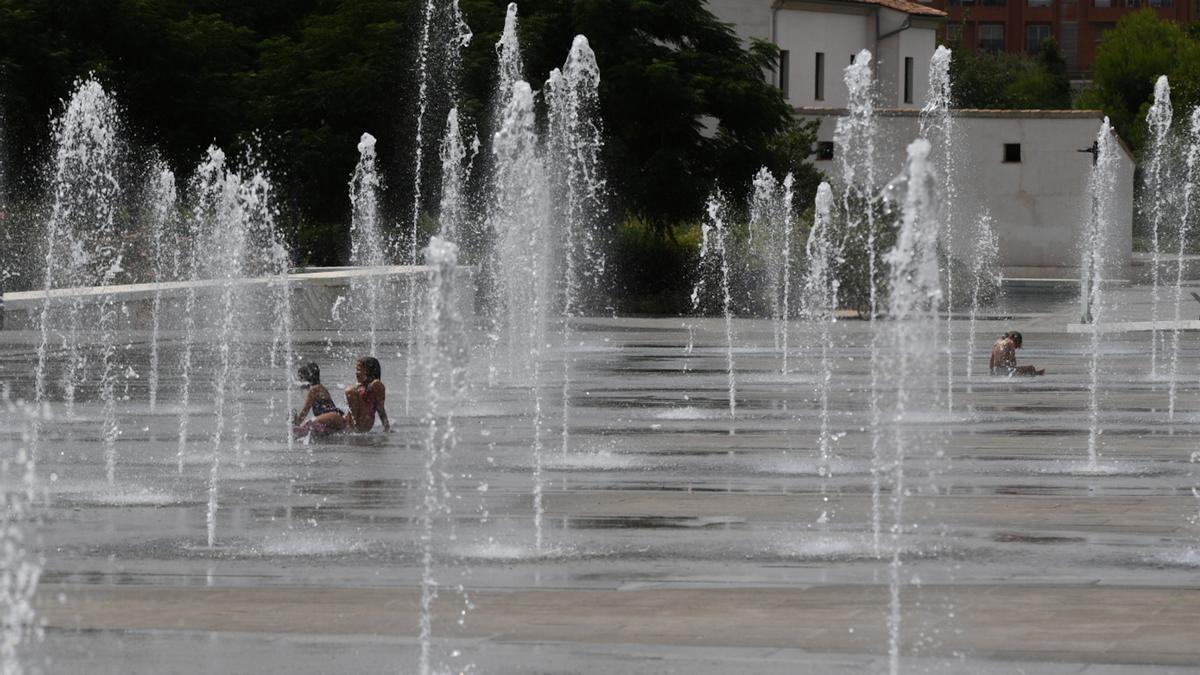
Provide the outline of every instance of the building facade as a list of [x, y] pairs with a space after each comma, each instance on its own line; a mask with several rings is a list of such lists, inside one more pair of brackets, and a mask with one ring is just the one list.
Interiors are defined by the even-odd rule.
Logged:
[[733, 24], [737, 34], [745, 40], [756, 38], [775, 43], [781, 50], [779, 70], [768, 75], [783, 91], [788, 102], [795, 107], [840, 107], [846, 105], [847, 93], [843, 80], [843, 71], [863, 48], [872, 53], [879, 90], [879, 105], [904, 109], [918, 109], [925, 103], [929, 63], [946, 20], [946, 13], [929, 5], [907, 0], [779, 0], [772, 2], [753, 0], [710, 0], [710, 8], [720, 20]]
[[[1080, 151], [1091, 146], [1104, 118], [1102, 112], [1081, 110], [1049, 111], [955, 110], [956, 150], [954, 154], [958, 213], [968, 219], [986, 211], [992, 218], [999, 237], [999, 260], [1006, 278], [1077, 279], [1082, 252], [1079, 243], [1089, 211], [1087, 184], [1092, 165], [1092, 155]], [[1108, 263], [1107, 278], [1129, 280], [1132, 244], [1134, 158], [1122, 144], [1117, 180], [1118, 192], [1113, 197], [1115, 220], [1107, 225]], [[919, 118], [917, 110], [879, 110], [879, 134], [876, 141], [877, 177], [899, 176], [904, 167], [907, 144], [918, 135]], [[819, 120], [818, 142], [832, 151], [816, 158], [815, 165], [828, 177], [839, 176], [837, 149], [832, 144], [837, 121], [846, 111], [809, 109], [796, 111], [800, 117]], [[951, 242], [954, 256], [962, 260], [972, 259], [974, 242], [962, 235]]]
[[1098, 45], [1103, 42], [1105, 32], [1113, 28], [1124, 15], [1148, 7], [1154, 9], [1162, 18], [1184, 23], [1200, 16], [1196, 11], [1199, 0], [928, 0], [928, 6], [944, 9], [948, 13], [947, 39], [973, 50], [1000, 51], [1014, 53], [1035, 53], [1046, 38], [1053, 37], [1059, 46], [1071, 77], [1086, 77], [1094, 62]]

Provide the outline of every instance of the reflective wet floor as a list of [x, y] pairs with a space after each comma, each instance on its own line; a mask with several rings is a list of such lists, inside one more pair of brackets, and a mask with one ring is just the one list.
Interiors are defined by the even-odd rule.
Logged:
[[[1078, 673], [1181, 672], [1200, 668], [1200, 456], [1200, 334], [1183, 333], [1176, 414], [1168, 420], [1166, 373], [1150, 374], [1148, 332], [1104, 336], [1098, 462], [1088, 462], [1088, 336], [1066, 332], [1079, 313], [1073, 299], [1032, 296], [979, 323], [971, 379], [966, 379], [967, 320], [952, 321], [953, 390], [928, 395], [898, 422], [918, 443], [909, 453], [900, 529], [892, 527], [893, 494], [872, 488], [890, 468], [872, 461], [869, 344], [885, 322], [841, 321], [833, 328], [830, 458], [820, 459], [815, 335], [794, 323], [787, 374], [769, 321], [735, 321], [735, 418], [730, 416], [724, 323], [708, 319], [588, 319], [577, 322], [570, 347], [550, 350], [537, 391], [506, 379], [496, 359], [478, 352], [453, 418], [457, 441], [445, 465], [448, 490], [434, 523], [433, 663], [438, 671], [493, 673], [887, 672], [891, 575], [899, 580], [901, 671], [912, 672]], [[56, 403], [39, 442], [37, 522], [45, 563], [36, 603], [46, 634], [23, 655], [26, 667], [66, 673], [364, 673], [417, 671], [425, 435], [418, 377], [406, 378], [406, 339], [392, 332], [379, 351], [394, 430], [290, 445], [283, 431], [288, 399], [266, 362], [269, 334], [251, 346], [259, 361], [244, 370], [243, 442], [213, 441], [212, 353], [200, 353], [189, 382], [188, 439], [180, 455], [180, 335], [166, 336], [156, 408], [149, 407], [146, 334], [122, 339], [114, 481], [108, 483], [97, 386], [85, 384], [72, 411]], [[298, 335], [299, 358], [318, 362], [337, 400], [364, 345], [343, 333]], [[15, 400], [31, 396], [37, 334], [0, 332], [0, 374]], [[990, 341], [1009, 328], [1025, 333], [1020, 359], [1048, 369], [1045, 378], [1013, 380], [983, 376]], [[28, 445], [29, 411], [17, 407], [5, 414], [3, 448]], [[215, 546], [206, 543], [213, 455], [218, 454]], [[535, 516], [535, 436], [541, 447], [541, 518]], [[567, 436], [563, 436], [564, 353], [569, 360]], [[1148, 293], [1126, 289], [1122, 302], [1138, 308]]]

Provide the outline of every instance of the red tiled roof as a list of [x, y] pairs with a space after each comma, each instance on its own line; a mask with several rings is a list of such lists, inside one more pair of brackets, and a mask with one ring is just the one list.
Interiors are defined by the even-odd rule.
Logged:
[[924, 4], [907, 0], [844, 0], [842, 1], [864, 4], [876, 5], [913, 15], [936, 17], [941, 17], [943, 18], [948, 16], [946, 12]]

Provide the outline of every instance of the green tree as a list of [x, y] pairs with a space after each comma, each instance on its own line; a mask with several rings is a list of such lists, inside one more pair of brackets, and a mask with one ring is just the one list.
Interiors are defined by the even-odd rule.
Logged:
[[[706, 196], [718, 185], [728, 194], [743, 195], [754, 172], [763, 164], [778, 172], [793, 170], [814, 174], [795, 147], [813, 142], [793, 120], [792, 112], [778, 89], [767, 82], [763, 72], [776, 66], [779, 50], [761, 40], [744, 47], [729, 25], [717, 21], [701, 0], [545, 0], [521, 4], [520, 33], [529, 78], [537, 89], [552, 68], [561, 66], [575, 34], [587, 34], [601, 70], [601, 112], [607, 134], [607, 158], [617, 214], [637, 217], [662, 234], [674, 225], [698, 220]], [[502, 25], [505, 0], [477, 0], [464, 5], [476, 35], [466, 59], [469, 92], [476, 100], [488, 100], [494, 59], [493, 47]]]
[[1200, 98], [1200, 40], [1194, 37], [1196, 30], [1186, 30], [1174, 22], [1160, 18], [1154, 10], [1146, 9], [1126, 16], [1114, 28], [1106, 33], [1093, 65], [1093, 84], [1080, 95], [1077, 105], [1082, 108], [1097, 108], [1104, 111], [1119, 134], [1136, 149], [1143, 145], [1145, 133], [1145, 116], [1152, 102], [1155, 83], [1159, 76], [1166, 74], [1171, 82], [1173, 107], [1177, 116], [1183, 116]]
[[1000, 52], [988, 52], [972, 53], [958, 45], [953, 45], [954, 57], [951, 63], [951, 75], [956, 107], [964, 108], [997, 109], [1062, 109], [1071, 107], [1070, 84], [1066, 72], [1066, 65], [1054, 40], [1049, 38], [1041, 46], [1036, 58]]

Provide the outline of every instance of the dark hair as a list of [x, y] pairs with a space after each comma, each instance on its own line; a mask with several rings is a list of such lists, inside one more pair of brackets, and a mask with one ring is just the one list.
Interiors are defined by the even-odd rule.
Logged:
[[367, 377], [367, 384], [372, 381], [381, 379], [381, 367], [379, 362], [374, 356], [365, 356], [358, 359], [358, 363], [362, 364]]
[[1022, 334], [1017, 331], [1009, 331], [1003, 337], [1012, 339], [1017, 347], [1021, 346], [1023, 341]]
[[311, 362], [300, 366], [297, 371], [297, 375], [301, 381], [308, 383], [310, 385], [320, 384], [320, 372], [318, 364]]

